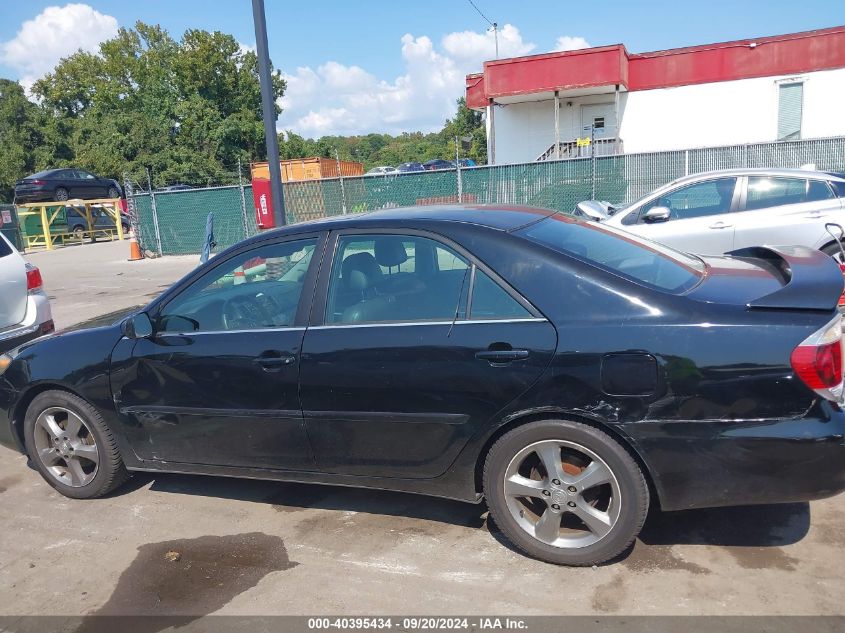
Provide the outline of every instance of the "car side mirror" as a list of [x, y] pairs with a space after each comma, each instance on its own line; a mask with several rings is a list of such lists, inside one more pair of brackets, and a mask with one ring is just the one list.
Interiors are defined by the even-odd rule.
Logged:
[[123, 321], [122, 328], [123, 334], [128, 338], [134, 340], [151, 337], [153, 333], [153, 325], [149, 316], [144, 312], [140, 312]]
[[671, 215], [670, 209], [666, 207], [658, 206], [650, 208], [643, 216], [643, 221], [650, 223], [664, 222], [670, 219]]

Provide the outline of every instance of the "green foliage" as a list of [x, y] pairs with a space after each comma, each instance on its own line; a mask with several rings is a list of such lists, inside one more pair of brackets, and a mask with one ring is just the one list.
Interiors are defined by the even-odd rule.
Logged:
[[325, 136], [318, 139], [306, 139], [290, 130], [279, 138], [280, 153], [281, 159], [305, 158], [315, 156], [334, 157], [337, 150], [341, 160], [352, 160], [364, 163], [365, 170], [377, 166], [388, 165], [395, 166], [404, 162], [422, 162], [437, 158], [455, 160], [455, 138], [472, 137], [467, 150], [461, 142], [460, 157], [473, 159], [478, 164], [486, 164], [486, 137], [484, 124], [479, 113], [467, 108], [463, 97], [457, 101], [457, 111], [454, 117], [446, 121], [441, 131], [427, 134], [419, 132], [406, 133], [396, 136], [374, 133], [361, 136]]
[[[4, 79], [0, 85], [0, 125], [5, 153], [0, 159], [0, 197], [11, 199], [15, 180], [44, 167], [74, 165], [103, 176], [121, 179], [125, 173], [135, 182], [146, 183], [146, 169], [152, 170], [154, 187], [179, 181], [198, 185], [219, 183], [241, 162], [266, 158], [256, 54], [242, 49], [234, 37], [218, 32], [188, 30], [178, 42], [159, 26], [138, 22], [133, 29], [121, 29], [116, 37], [101, 44], [99, 55], [80, 51], [68, 57], [32, 87], [39, 104], [29, 102], [18, 84]], [[274, 94], [277, 99], [284, 94], [285, 84], [279, 71], [273, 73]]]
[[[55, 69], [34, 84], [32, 91], [37, 102], [29, 101], [19, 83], [0, 78], [0, 202], [13, 199], [15, 181], [40, 169], [74, 165], [102, 176], [122, 180], [124, 175], [146, 187], [148, 168], [155, 187], [180, 182], [201, 186], [237, 181], [236, 166], [266, 159], [256, 53], [242, 49], [234, 37], [223, 33], [190, 29], [177, 41], [159, 26], [137, 22], [134, 28], [122, 28], [114, 38], [102, 43], [97, 54], [79, 51], [62, 60]], [[290, 133], [279, 141], [281, 158], [334, 157], [336, 149], [342, 159], [362, 161], [366, 168], [439, 158], [455, 159], [455, 136], [473, 138], [469, 149], [461, 148], [461, 157], [471, 158], [481, 165], [486, 159], [486, 137], [480, 115], [466, 108], [463, 98], [458, 100], [456, 116], [446, 121], [442, 130], [434, 133], [372, 134], [351, 137], [329, 136], [314, 140]], [[273, 72], [273, 86], [277, 101], [287, 89], [279, 71]]]

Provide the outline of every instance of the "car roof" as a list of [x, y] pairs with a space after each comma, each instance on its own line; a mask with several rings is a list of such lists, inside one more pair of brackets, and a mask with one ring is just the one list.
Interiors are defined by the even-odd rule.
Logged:
[[841, 180], [845, 181], [841, 174], [835, 174], [828, 172], [814, 170], [793, 168], [735, 168], [731, 169], [726, 169], [701, 172], [684, 176], [673, 181], [668, 185], [674, 185], [685, 182], [689, 182], [716, 177], [742, 176], [745, 175], [762, 176], [806, 178], [826, 180]]
[[413, 228], [442, 223], [462, 223], [480, 226], [507, 232], [511, 232], [559, 212], [555, 210], [517, 205], [427, 205], [395, 208], [371, 212], [329, 217], [295, 224], [257, 235], [247, 241], [259, 241], [269, 236], [281, 233], [292, 234], [331, 230], [379, 228], [401, 226], [405, 223], [409, 224], [408, 228]]

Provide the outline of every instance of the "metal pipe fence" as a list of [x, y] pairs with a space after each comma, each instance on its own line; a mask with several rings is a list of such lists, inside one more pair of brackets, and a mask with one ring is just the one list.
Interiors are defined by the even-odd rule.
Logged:
[[[294, 223], [325, 217], [389, 208], [433, 204], [523, 204], [572, 212], [578, 201], [593, 198], [616, 204], [632, 202], [656, 188], [685, 175], [718, 169], [750, 167], [795, 168], [810, 164], [821, 170], [845, 171], [845, 137], [830, 138], [593, 157], [398, 174], [346, 177], [283, 183], [288, 223]], [[130, 197], [130, 206], [137, 218], [136, 232], [145, 250], [161, 255], [199, 253], [204, 241], [206, 216], [213, 211], [215, 220], [215, 238], [220, 248], [231, 245], [258, 232], [253, 211], [251, 186], [241, 181], [239, 185], [179, 191], [134, 193]]]

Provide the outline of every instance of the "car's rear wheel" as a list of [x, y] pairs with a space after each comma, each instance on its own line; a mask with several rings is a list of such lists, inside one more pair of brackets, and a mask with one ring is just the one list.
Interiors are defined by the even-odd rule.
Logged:
[[545, 420], [520, 426], [501, 437], [488, 452], [484, 469], [484, 493], [492, 516], [496, 524], [510, 541], [529, 555], [552, 563], [583, 566], [602, 563], [622, 553], [635, 539], [645, 520], [649, 504], [649, 491], [642, 472], [636, 462], [621, 445], [605, 433], [588, 425], [565, 420]]
[[57, 187], [55, 191], [55, 200], [60, 201], [65, 201], [69, 199], [69, 193], [67, 189], [63, 187]]
[[84, 239], [85, 229], [82, 225], [77, 225], [72, 229], [72, 234], [75, 239], [82, 240]]
[[113, 434], [104, 422], [98, 411], [82, 398], [64, 391], [52, 390], [38, 395], [29, 406], [24, 421], [24, 432], [27, 451], [31, 460], [47, 482], [65, 496], [81, 499], [94, 498], [104, 495], [121, 485], [128, 477]]
[[114, 199], [119, 198], [119, 190], [115, 187], [113, 186], [108, 189], [108, 192], [107, 197], [111, 199]]

